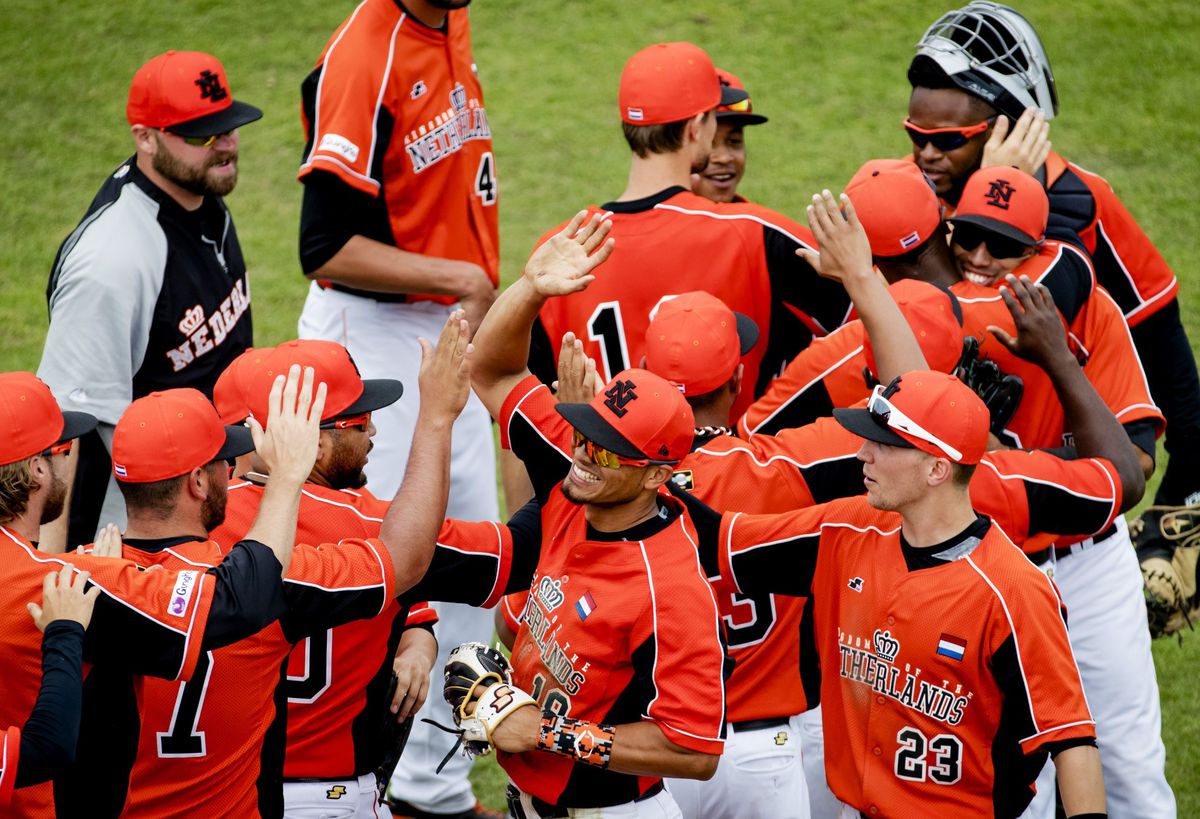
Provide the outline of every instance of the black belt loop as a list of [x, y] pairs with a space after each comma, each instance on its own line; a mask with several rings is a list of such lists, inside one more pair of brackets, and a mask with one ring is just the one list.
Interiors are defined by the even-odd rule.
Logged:
[[336, 282], [323, 283], [317, 282], [322, 288], [374, 300], [381, 303], [406, 303], [409, 297], [407, 293], [391, 293], [368, 291], [343, 285]]
[[777, 717], [775, 718], [766, 718], [742, 721], [730, 723], [730, 727], [736, 732], [760, 730], [771, 728], [782, 727], [790, 725], [790, 717]]
[[[530, 800], [533, 808], [541, 819], [567, 819], [570, 809], [553, 805], [530, 794]], [[521, 805], [521, 792], [514, 785], [510, 784], [505, 795], [509, 809], [514, 819], [530, 819]], [[661, 780], [650, 787], [642, 794], [631, 800], [635, 802], [641, 802], [652, 798], [663, 792], [664, 786]]]
[[[1072, 546], [1057, 546], [1053, 545], [1032, 553], [1027, 553], [1028, 559], [1036, 565], [1040, 565], [1048, 561], [1052, 551], [1057, 561], [1073, 554]], [[1114, 536], [1118, 531], [1115, 523], [1091, 538], [1093, 545]]]

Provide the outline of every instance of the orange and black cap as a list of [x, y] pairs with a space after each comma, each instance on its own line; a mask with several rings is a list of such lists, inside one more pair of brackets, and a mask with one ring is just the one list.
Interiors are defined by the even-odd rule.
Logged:
[[9, 372], [0, 374], [0, 464], [17, 463], [44, 451], [55, 445], [83, 436], [96, 428], [97, 418], [84, 412], [61, 411], [48, 386], [30, 372]]
[[768, 122], [768, 117], [753, 112], [752, 101], [741, 80], [732, 73], [717, 67], [718, 79], [723, 89], [728, 88], [745, 92], [745, 98], [731, 103], [722, 102], [716, 109], [716, 114], [718, 121], [742, 126], [762, 124]]
[[674, 464], [683, 459], [690, 451], [695, 429], [693, 413], [677, 386], [643, 369], [628, 369], [621, 372], [606, 385], [604, 390], [588, 403], [559, 403], [556, 409], [573, 427], [594, 443], [628, 459], [647, 460], [655, 464]]
[[224, 68], [216, 57], [202, 52], [168, 51], [155, 57], [138, 69], [132, 81], [126, 110], [128, 123], [167, 130], [178, 135], [204, 137], [226, 133], [261, 118], [263, 113], [259, 108], [234, 99]]

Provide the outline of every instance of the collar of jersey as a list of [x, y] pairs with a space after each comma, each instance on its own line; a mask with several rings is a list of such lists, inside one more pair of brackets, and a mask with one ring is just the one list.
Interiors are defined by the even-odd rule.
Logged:
[[207, 538], [191, 535], [186, 536], [178, 536], [169, 538], [125, 539], [123, 545], [148, 553], [156, 553], [190, 542], [205, 542]]
[[617, 213], [637, 213], [647, 211], [675, 196], [689, 192], [686, 188], [676, 185], [652, 195], [641, 199], [625, 201], [608, 202], [600, 206], [601, 210]]
[[940, 566], [953, 561], [970, 553], [978, 545], [991, 526], [991, 519], [982, 515], [977, 515], [975, 520], [962, 531], [943, 542], [926, 547], [915, 547], [908, 543], [900, 532], [901, 549], [909, 571], [913, 571]]

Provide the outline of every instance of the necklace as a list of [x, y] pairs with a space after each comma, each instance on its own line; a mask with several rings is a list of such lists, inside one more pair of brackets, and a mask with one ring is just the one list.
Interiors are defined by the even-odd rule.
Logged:
[[694, 429], [694, 437], [716, 437], [722, 435], [733, 435], [732, 431], [729, 427], [723, 426], [714, 426], [709, 425], [702, 427], [698, 427]]

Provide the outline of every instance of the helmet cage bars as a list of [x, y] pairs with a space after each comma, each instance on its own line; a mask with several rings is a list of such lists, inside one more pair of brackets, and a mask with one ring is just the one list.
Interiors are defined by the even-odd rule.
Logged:
[[959, 88], [984, 100], [1014, 121], [1028, 107], [1038, 107], [1049, 121], [1058, 111], [1057, 93], [1049, 62], [1037, 34], [1025, 18], [1013, 9], [997, 3], [977, 0], [966, 6], [943, 15], [928, 28], [917, 45], [917, 54], [934, 60]]

